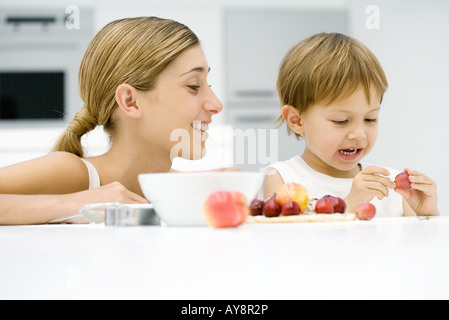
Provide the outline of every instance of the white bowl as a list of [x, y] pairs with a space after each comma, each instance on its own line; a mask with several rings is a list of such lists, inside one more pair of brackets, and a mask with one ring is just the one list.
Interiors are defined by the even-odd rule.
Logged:
[[139, 174], [139, 182], [145, 196], [153, 205], [156, 212], [164, 224], [170, 226], [202, 226], [206, 225], [203, 217], [202, 208], [205, 199], [213, 192], [219, 190], [239, 191], [244, 194], [249, 204], [256, 196], [258, 188], [261, 186], [263, 179], [263, 174], [258, 172], [191, 172], [187, 173], [165, 173]]

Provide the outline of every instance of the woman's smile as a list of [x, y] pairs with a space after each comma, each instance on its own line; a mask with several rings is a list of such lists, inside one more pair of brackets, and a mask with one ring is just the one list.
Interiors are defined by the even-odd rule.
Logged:
[[192, 124], [193, 129], [200, 133], [202, 137], [203, 142], [204, 141], [209, 137], [209, 133], [207, 132], [209, 128], [209, 126], [210, 120], [209, 122], [203, 121], [194, 121]]

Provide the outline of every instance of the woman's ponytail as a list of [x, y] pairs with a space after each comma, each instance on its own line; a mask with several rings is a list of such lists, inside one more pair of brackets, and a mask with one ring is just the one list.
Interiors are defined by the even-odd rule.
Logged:
[[98, 124], [98, 122], [94, 116], [87, 112], [84, 106], [75, 116], [65, 131], [60, 138], [59, 138], [52, 151], [63, 151], [72, 153], [80, 157], [83, 157], [84, 153], [81, 141], [82, 136], [94, 129]]

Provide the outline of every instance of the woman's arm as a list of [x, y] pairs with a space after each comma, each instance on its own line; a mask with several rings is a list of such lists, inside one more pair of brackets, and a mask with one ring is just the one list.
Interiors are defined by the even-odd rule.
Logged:
[[95, 189], [70, 194], [60, 195], [10, 195], [0, 194], [0, 225], [39, 224], [46, 223], [50, 221], [73, 216], [79, 214], [79, 209], [87, 204], [98, 203], [109, 203], [109, 202], [130, 204], [139, 203], [148, 203], [148, 201], [138, 195], [131, 192], [118, 182], [115, 182]]
[[69, 203], [64, 201], [63, 195], [10, 195], [0, 194], [0, 225], [12, 225], [35, 224], [42, 224], [60, 218], [72, 216], [77, 214], [77, 211], [75, 207], [71, 208]]
[[39, 158], [27, 161], [7, 167], [0, 168], [0, 194], [21, 194], [25, 195], [40, 194], [64, 194], [76, 192], [88, 189], [89, 183], [88, 171], [87, 168], [80, 158], [75, 155], [65, 152], [55, 152]]
[[121, 184], [117, 182], [92, 190], [88, 190], [88, 176], [87, 169], [82, 161], [75, 155], [59, 152], [47, 156], [8, 167], [0, 169], [0, 224], [37, 224], [46, 223], [53, 220], [77, 215], [80, 208], [87, 204], [105, 202], [136, 203], [147, 203], [147, 200], [131, 192]]

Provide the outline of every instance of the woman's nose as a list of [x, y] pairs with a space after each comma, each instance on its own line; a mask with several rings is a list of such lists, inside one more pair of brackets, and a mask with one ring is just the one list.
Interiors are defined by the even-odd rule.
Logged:
[[213, 113], [213, 114], [217, 114], [221, 112], [223, 108], [223, 106], [221, 102], [215, 94], [211, 88], [209, 88], [209, 92], [204, 106], [207, 111]]

